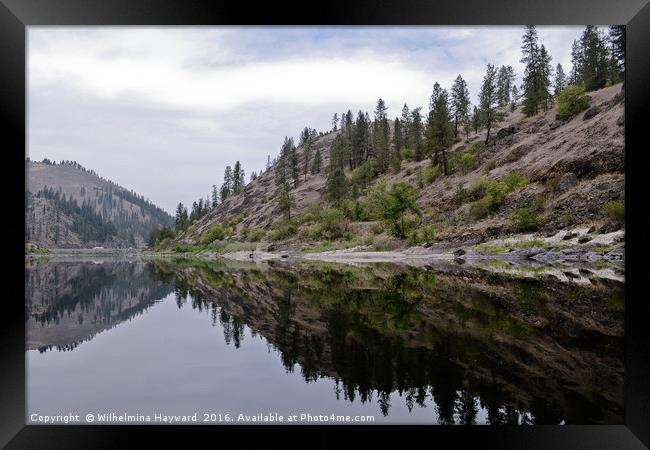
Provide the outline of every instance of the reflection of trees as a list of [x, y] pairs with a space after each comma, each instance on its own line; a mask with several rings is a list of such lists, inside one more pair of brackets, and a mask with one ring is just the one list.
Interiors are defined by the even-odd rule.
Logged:
[[[26, 304], [31, 306], [30, 316], [42, 323], [59, 323], [62, 318], [77, 312], [78, 321], [82, 324], [85, 316], [91, 316], [94, 322], [110, 323], [114, 321], [122, 321], [126, 317], [141, 311], [134, 310], [133, 305], [143, 306], [142, 299], [147, 298], [146, 304], [166, 296], [171, 287], [152, 278], [150, 273], [141, 265], [137, 269], [135, 264], [127, 263], [106, 263], [99, 265], [75, 262], [36, 266], [26, 271]], [[33, 302], [37, 289], [40, 294], [38, 303]]]
[[[160, 277], [153, 278], [145, 263], [134, 263], [123, 261], [106, 261], [102, 264], [69, 261], [44, 264], [27, 268], [25, 272], [27, 321], [29, 328], [28, 341], [37, 342], [39, 352], [55, 349], [62, 351], [72, 351], [82, 342], [93, 338], [96, 333], [143, 313], [158, 300], [167, 296], [174, 286], [170, 282], [163, 282]], [[40, 331], [55, 326], [58, 343], [41, 345], [43, 340], [47, 341], [53, 339]]]
[[[534, 283], [502, 287], [502, 280], [495, 290], [499, 295], [470, 289], [466, 281], [441, 282], [434, 272], [406, 270], [380, 278], [366, 272], [354, 273], [347, 269], [322, 268], [292, 271], [282, 267], [272, 267], [266, 271], [203, 265], [199, 268], [188, 266], [177, 267], [176, 287], [193, 298], [193, 308], [211, 307], [223, 329], [225, 341], [239, 348], [246, 324], [253, 332], [262, 334], [276, 348], [285, 370], [292, 373], [297, 363], [305, 382], [314, 382], [325, 376], [335, 379], [335, 397], [347, 401], [376, 402], [382, 415], [388, 415], [396, 398], [401, 397], [409, 411], [432, 404], [439, 424], [473, 424], [477, 422], [480, 408], [485, 411], [487, 423], [497, 424], [558, 423], [579, 406], [577, 416], [599, 421], [598, 404], [582, 397], [549, 391], [545, 380], [524, 380], [514, 362], [521, 360], [543, 374], [545, 361], [537, 361], [524, 351], [529, 344], [514, 348], [508, 347], [520, 342], [535, 344], [537, 336], [521, 315], [549, 314], [545, 290]], [[563, 346], [567, 346], [564, 317], [561, 328], [550, 321], [549, 329]], [[597, 352], [617, 347], [616, 339], [601, 335]], [[492, 340], [494, 334], [506, 335], [512, 344], [505, 345]], [[623, 407], [611, 405], [610, 416], [621, 417]], [[614, 353], [613, 361], [622, 365], [621, 355]], [[513, 308], [521, 308], [520, 316], [512, 315]], [[534, 393], [529, 397], [523, 394], [529, 391]]]

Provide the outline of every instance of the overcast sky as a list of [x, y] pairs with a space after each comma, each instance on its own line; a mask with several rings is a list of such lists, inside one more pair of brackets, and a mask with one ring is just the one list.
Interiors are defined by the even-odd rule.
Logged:
[[[296, 136], [305, 125], [324, 131], [330, 130], [332, 113], [363, 109], [371, 114], [378, 97], [386, 101], [391, 119], [400, 114], [403, 103], [426, 110], [435, 80], [448, 90], [458, 73], [468, 82], [472, 100], [476, 100], [487, 63], [514, 66], [519, 83], [523, 68], [520, 62], [521, 27], [66, 27], [28, 27], [28, 156], [32, 159], [74, 160], [123, 186], [132, 189], [172, 213], [179, 201], [187, 204], [210, 193], [212, 184], [221, 185], [224, 168], [240, 159], [248, 176], [265, 166], [267, 155], [276, 156], [285, 136]], [[571, 42], [581, 34], [583, 27], [538, 27], [539, 39], [549, 50], [554, 68], [558, 61], [569, 73]]]

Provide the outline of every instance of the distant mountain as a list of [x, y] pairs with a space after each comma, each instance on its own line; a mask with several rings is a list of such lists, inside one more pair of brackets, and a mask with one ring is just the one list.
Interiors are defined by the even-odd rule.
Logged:
[[140, 195], [124, 188], [73, 161], [66, 161], [56, 163], [44, 158], [43, 162], [26, 161], [27, 184], [26, 191], [26, 224], [25, 235], [26, 241], [48, 248], [80, 248], [97, 246], [110, 247], [140, 247], [144, 246], [151, 232], [163, 226], [173, 226], [173, 219], [169, 214]]

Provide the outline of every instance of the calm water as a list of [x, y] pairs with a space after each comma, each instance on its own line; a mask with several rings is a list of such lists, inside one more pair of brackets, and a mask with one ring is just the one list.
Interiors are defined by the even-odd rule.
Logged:
[[432, 270], [412, 269], [384, 264], [362, 269], [327, 264], [269, 265], [173, 262], [85, 261], [53, 261], [26, 268], [27, 423], [36, 415], [78, 414], [82, 424], [91, 413], [96, 423], [119, 422], [115, 417], [100, 419], [102, 414], [132, 415], [139, 424], [156, 415], [196, 415], [198, 424], [206, 418], [224, 424], [227, 415], [235, 424], [240, 416], [270, 415], [325, 416], [371, 416], [376, 423], [482, 424], [486, 423], [549, 424], [624, 423], [623, 284], [602, 281], [583, 286], [555, 281], [518, 281], [459, 267]]

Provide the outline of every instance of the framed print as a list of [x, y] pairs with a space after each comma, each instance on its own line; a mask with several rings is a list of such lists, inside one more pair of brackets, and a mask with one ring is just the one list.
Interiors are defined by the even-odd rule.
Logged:
[[648, 352], [641, 291], [642, 227], [636, 221], [644, 203], [641, 130], [647, 109], [650, 6], [644, 0], [551, 3], [517, 2], [355, 2], [298, 9], [269, 3], [256, 8], [231, 3], [158, 1], [104, 2], [3, 0], [0, 44], [6, 167], [24, 167], [8, 182], [11, 206], [26, 212], [10, 216], [7, 260], [20, 251], [25, 261], [7, 263], [8, 293], [3, 321], [2, 445], [10, 449], [124, 447], [133, 433], [168, 440], [173, 432], [185, 439], [224, 433], [327, 432], [418, 433], [496, 448], [648, 448]]

